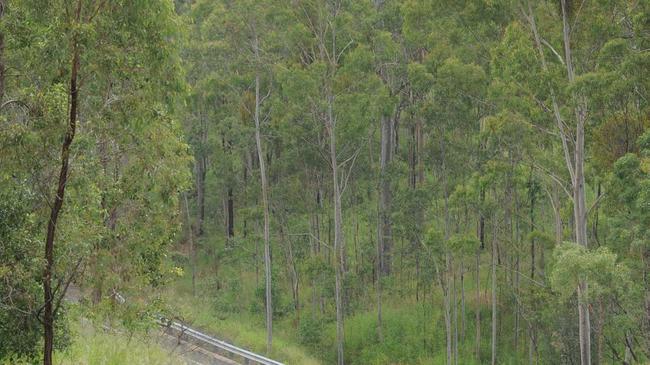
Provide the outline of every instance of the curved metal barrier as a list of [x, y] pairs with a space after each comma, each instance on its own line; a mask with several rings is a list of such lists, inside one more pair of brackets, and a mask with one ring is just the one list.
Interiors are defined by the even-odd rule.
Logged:
[[244, 359], [246, 364], [250, 364], [269, 365], [286, 365], [282, 363], [265, 357], [241, 348], [235, 346], [224, 341], [215, 338], [201, 332], [193, 329], [181, 323], [180, 323], [159, 316], [158, 321], [161, 326], [171, 329], [180, 333], [181, 336], [185, 335], [189, 338], [199, 342], [206, 343], [216, 348], [229, 354], [238, 356]]

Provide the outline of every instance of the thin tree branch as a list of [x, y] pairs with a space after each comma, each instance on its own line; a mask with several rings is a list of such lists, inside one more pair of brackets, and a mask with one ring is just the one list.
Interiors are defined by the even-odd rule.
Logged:
[[565, 65], [564, 61], [561, 55], [555, 50], [551, 44], [547, 42], [544, 38], [540, 38], [540, 41], [550, 49], [555, 55], [563, 66]]
[[565, 184], [561, 179], [544, 167], [537, 163], [533, 162], [533, 165], [537, 168], [541, 170], [547, 175], [553, 179], [556, 183], [561, 186], [563, 190], [567, 195], [567, 196], [573, 203], [573, 195], [569, 192], [565, 186]]

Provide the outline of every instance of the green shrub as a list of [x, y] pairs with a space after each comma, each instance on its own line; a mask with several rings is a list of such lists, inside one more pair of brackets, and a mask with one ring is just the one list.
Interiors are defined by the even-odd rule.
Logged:
[[298, 339], [300, 344], [305, 346], [315, 353], [320, 348], [321, 348], [324, 329], [324, 322], [322, 318], [315, 316], [305, 316], [300, 321], [298, 329]]

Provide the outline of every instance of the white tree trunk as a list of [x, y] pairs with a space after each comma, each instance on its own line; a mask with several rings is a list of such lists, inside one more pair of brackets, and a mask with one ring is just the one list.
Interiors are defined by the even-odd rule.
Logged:
[[335, 291], [337, 342], [337, 361], [338, 365], [344, 365], [344, 329], [343, 325], [342, 290], [342, 280], [341, 269], [343, 261], [343, 254], [342, 250], [343, 244], [342, 216], [341, 197], [341, 185], [339, 180], [338, 163], [336, 148], [336, 136], [335, 131], [336, 121], [333, 112], [333, 97], [330, 89], [328, 92], [328, 115], [326, 123], [329, 134], [330, 159], [332, 171], [334, 202], [334, 258], [335, 280]]
[[190, 217], [189, 206], [186, 193], [183, 193], [184, 203], [185, 203], [187, 224], [188, 233], [188, 237], [190, 245], [190, 258], [191, 274], [192, 296], [196, 296], [196, 287], [195, 283], [196, 271], [196, 257], [193, 236], [191, 221]]
[[265, 162], [261, 139], [260, 116], [261, 101], [260, 96], [260, 77], [256, 74], [255, 83], [255, 110], [254, 114], [255, 124], [255, 137], [260, 170], [260, 174], [262, 194], [262, 199], [264, 215], [264, 251], [265, 273], [265, 293], [266, 315], [267, 341], [267, 353], [270, 353], [272, 348], [272, 316], [273, 312], [272, 307], [271, 278], [271, 265], [270, 242], [270, 220], [268, 196], [268, 191]]
[[496, 364], [496, 354], [497, 320], [497, 303], [496, 266], [497, 252], [496, 248], [497, 242], [497, 231], [496, 214], [493, 218], [493, 235], [492, 246], [491, 269], [491, 282], [492, 320], [491, 355], [491, 364], [494, 365]]
[[479, 248], [476, 253], [476, 301], [475, 316], [476, 336], [475, 340], [476, 352], [476, 358], [477, 362], [480, 362], [480, 344], [481, 340], [480, 313], [481, 308], [480, 291], [480, 255], [481, 249]]
[[[585, 191], [584, 160], [585, 134], [584, 130], [586, 118], [586, 113], [584, 101], [580, 96], [574, 94], [573, 97], [577, 104], [575, 111], [576, 117], [576, 126], [574, 160], [573, 192], [574, 198], [574, 215], [576, 238], [576, 243], [584, 247], [588, 247], [587, 234], [587, 213]], [[591, 348], [590, 337], [591, 329], [588, 302], [588, 283], [582, 279], [577, 287], [578, 299], [580, 349], [582, 365], [591, 365]], [[570, 29], [568, 15], [568, 9], [566, 0], [561, 0], [563, 25], [563, 39], [565, 51], [565, 61], [569, 83], [574, 83], [575, 77], [570, 40]]]
[[[574, 94], [572, 96], [577, 105], [575, 109], [576, 120], [575, 137], [575, 144], [572, 161], [568, 141], [570, 136], [565, 129], [565, 125], [560, 114], [553, 89], [551, 89], [554, 115], [558, 126], [567, 168], [571, 177], [572, 193], [574, 208], [574, 227], [576, 244], [588, 247], [587, 232], [587, 213], [585, 191], [584, 160], [586, 109], [584, 99], [578, 95]], [[580, 352], [582, 365], [591, 365], [590, 322], [590, 315], [588, 305], [588, 284], [582, 280], [578, 285], [577, 291], [578, 295], [579, 331]], [[565, 57], [564, 62], [566, 67], [568, 82], [573, 84], [575, 77], [570, 39], [569, 11], [566, 0], [561, 0], [561, 7], [563, 38]], [[528, 13], [527, 17], [534, 35], [535, 43], [544, 71], [547, 67], [530, 1], [528, 3]]]
[[381, 272], [386, 276], [390, 275], [392, 264], [392, 226], [390, 214], [391, 197], [390, 181], [388, 175], [388, 166], [392, 158], [392, 139], [393, 141], [392, 121], [389, 116], [383, 115], [381, 118], [381, 145], [380, 168], [380, 217], [382, 241]]

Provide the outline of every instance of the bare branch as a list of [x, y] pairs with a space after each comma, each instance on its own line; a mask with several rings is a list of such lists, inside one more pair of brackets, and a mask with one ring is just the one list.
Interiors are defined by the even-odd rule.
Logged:
[[597, 208], [597, 207], [606, 195], [606, 193], [599, 196], [598, 197], [593, 203], [589, 209], [588, 208], [587, 215], [589, 215], [593, 209]]
[[553, 48], [551, 44], [547, 42], [544, 38], [540, 38], [540, 41], [550, 49], [555, 55], [563, 66], [565, 65], [564, 61], [561, 55]]
[[533, 162], [534, 166], [539, 169], [543, 171], [544, 173], [550, 177], [557, 183], [561, 186], [563, 190], [566, 194], [569, 199], [573, 202], [573, 196], [568, 190], [565, 185], [565, 182], [550, 171], [544, 167], [537, 163]]
[[[56, 315], [60, 306], [61, 302], [65, 295], [72, 281], [77, 275], [80, 266], [83, 260], [83, 257], [80, 257], [74, 267], [72, 271], [67, 279], [63, 288], [56, 301], [54, 306], [53, 313]], [[53, 291], [53, 298], [57, 293], [59, 286], [57, 286], [57, 290]]]
[[16, 99], [11, 99], [6, 101], [0, 105], [0, 110], [1, 110], [8, 106], [12, 104], [16, 104], [22, 106], [27, 109], [29, 109], [29, 106], [24, 102], [20, 100]]
[[350, 40], [343, 48], [336, 57], [336, 63], [338, 63], [338, 61], [342, 55], [346, 50], [346, 49], [354, 43], [354, 40]]

